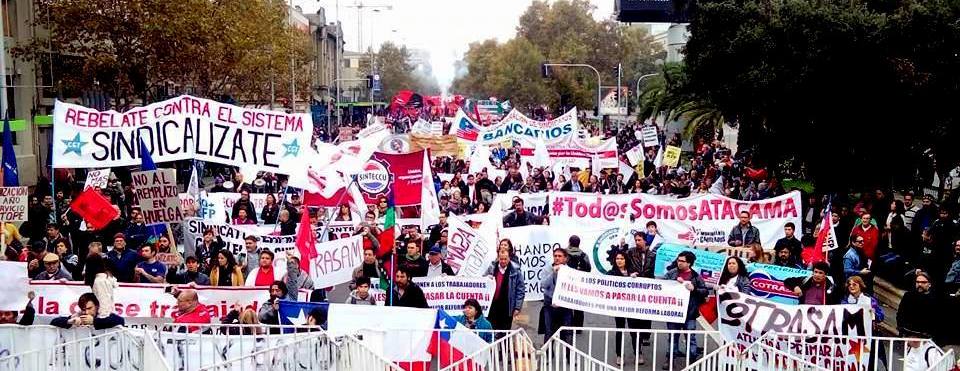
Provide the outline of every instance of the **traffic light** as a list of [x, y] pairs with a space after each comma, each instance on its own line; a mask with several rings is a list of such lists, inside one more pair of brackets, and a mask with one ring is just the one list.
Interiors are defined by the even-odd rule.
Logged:
[[545, 78], [551, 78], [551, 74], [550, 67], [547, 63], [542, 63], [541, 66], [542, 77]]
[[367, 83], [367, 87], [368, 89], [372, 89], [374, 85], [374, 76], [372, 75], [367, 75], [366, 77]]

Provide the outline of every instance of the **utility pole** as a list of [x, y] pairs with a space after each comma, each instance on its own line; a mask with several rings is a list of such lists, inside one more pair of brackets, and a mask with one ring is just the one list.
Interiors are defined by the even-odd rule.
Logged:
[[[342, 126], [342, 119], [338, 105], [339, 105], [341, 96], [340, 73], [342, 64], [341, 60], [342, 38], [342, 27], [339, 18], [339, 0], [336, 0], [336, 31], [337, 33], [335, 49], [335, 54], [336, 63], [335, 74], [336, 96], [334, 102], [334, 107], [333, 107], [337, 114], [337, 121], [338, 127]], [[329, 125], [330, 120], [328, 120], [328, 127], [327, 134], [331, 135], [332, 131]]]
[[[5, 42], [5, 34], [0, 35], [0, 74], [2, 74], [2, 80], [0, 80], [0, 110], [3, 117], [7, 117], [8, 113], [7, 79], [6, 68], [6, 58], [7, 52]], [[0, 31], [5, 30], [4, 25], [6, 14], [4, 14], [8, 11], [9, 7], [2, 7], [3, 12], [0, 15]]]

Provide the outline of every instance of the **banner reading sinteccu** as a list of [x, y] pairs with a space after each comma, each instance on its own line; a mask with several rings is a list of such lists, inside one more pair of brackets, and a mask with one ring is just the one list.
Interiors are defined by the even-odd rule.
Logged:
[[141, 140], [155, 162], [194, 159], [235, 166], [253, 166], [260, 170], [289, 174], [302, 169], [290, 164], [305, 164], [306, 154], [314, 130], [310, 115], [246, 108], [185, 95], [123, 112], [103, 111], [63, 102], [56, 102], [53, 116], [54, 122], [53, 163], [56, 168], [77, 168], [129, 166], [141, 164]]

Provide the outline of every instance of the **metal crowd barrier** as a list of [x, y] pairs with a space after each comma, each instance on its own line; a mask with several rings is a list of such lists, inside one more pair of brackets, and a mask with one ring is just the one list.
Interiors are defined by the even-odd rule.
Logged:
[[335, 362], [337, 348], [325, 333], [312, 333], [311, 336], [301, 338], [288, 343], [280, 344], [222, 362], [199, 368], [198, 371], [244, 370], [327, 370], [332, 368]]
[[955, 370], [957, 366], [956, 362], [957, 362], [955, 355], [952, 349], [944, 353], [942, 357], [927, 368], [926, 371], [948, 371]]
[[[857, 365], [867, 364], [867, 371], [874, 371], [882, 369], [888, 371], [917, 371], [910, 363], [911, 359], [907, 355], [909, 348], [936, 349], [936, 355], [944, 353], [931, 339], [881, 337], [876, 336], [864, 337], [845, 335], [818, 335], [769, 333], [763, 338], [769, 342], [778, 342], [789, 347], [789, 353], [818, 366], [828, 369], [863, 369]], [[848, 346], [859, 350], [861, 357], [865, 353], [866, 360], [858, 360], [854, 357], [846, 357], [840, 360], [823, 356], [833, 347], [839, 345]]]
[[[609, 365], [619, 370], [633, 370], [658, 368], [667, 363], [667, 370], [679, 370], [679, 365], [690, 365], [699, 355], [706, 354], [717, 349], [721, 346], [715, 339], [719, 339], [719, 331], [695, 330], [691, 331], [679, 330], [609, 328], [597, 327], [565, 327], [560, 328], [544, 345], [542, 349], [546, 358], [554, 359], [558, 356], [550, 353], [561, 349], [548, 347], [547, 344], [552, 341], [561, 341], [565, 337], [570, 339], [569, 344], [572, 348], [582, 352], [603, 365]], [[617, 345], [616, 334], [621, 335], [620, 344], [622, 351], [623, 365], [617, 365], [615, 350]], [[699, 354], [691, 354], [690, 346], [694, 338], [698, 339]], [[680, 349], [676, 349], [671, 339], [679, 336]], [[649, 345], [644, 345], [643, 337], [649, 338]], [[637, 342], [633, 343], [632, 337], [637, 335]], [[641, 354], [644, 359], [641, 363]]]
[[[497, 371], [530, 370], [535, 363], [536, 351], [531, 340], [523, 330], [518, 329], [508, 332], [485, 347], [469, 354], [465, 354], [463, 358], [459, 360], [450, 359], [445, 363], [449, 365], [440, 369], [440, 371]], [[454, 330], [458, 331], [471, 331], [469, 330]]]
[[[141, 371], [144, 358], [143, 349], [143, 339], [129, 334], [126, 329], [116, 329], [87, 337], [49, 344], [45, 347], [7, 355], [0, 357], [0, 370], [22, 370], [27, 371], [38, 370], [71, 370], [88, 370], [93, 371], [100, 370]], [[29, 338], [22, 338], [17, 341], [29, 341]]]

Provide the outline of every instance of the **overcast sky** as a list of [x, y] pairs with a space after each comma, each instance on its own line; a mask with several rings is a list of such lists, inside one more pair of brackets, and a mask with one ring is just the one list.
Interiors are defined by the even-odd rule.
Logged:
[[[433, 72], [442, 87], [447, 87], [454, 78], [453, 62], [462, 57], [470, 42], [494, 38], [502, 42], [515, 36], [519, 18], [532, 1], [516, 0], [365, 0], [294, 0], [294, 4], [300, 6], [305, 13], [315, 13], [319, 7], [325, 8], [329, 23], [338, 19], [337, 3], [339, 2], [339, 20], [343, 23], [347, 51], [366, 50], [371, 44], [378, 45], [387, 40], [413, 48], [424, 49], [430, 53]], [[596, 8], [593, 15], [597, 19], [605, 19], [613, 14], [614, 0], [591, 0]], [[391, 10], [384, 9], [375, 13], [372, 8], [364, 8], [362, 18], [362, 48], [358, 48], [358, 13], [356, 5], [361, 3], [366, 6], [383, 5], [392, 6]]]

